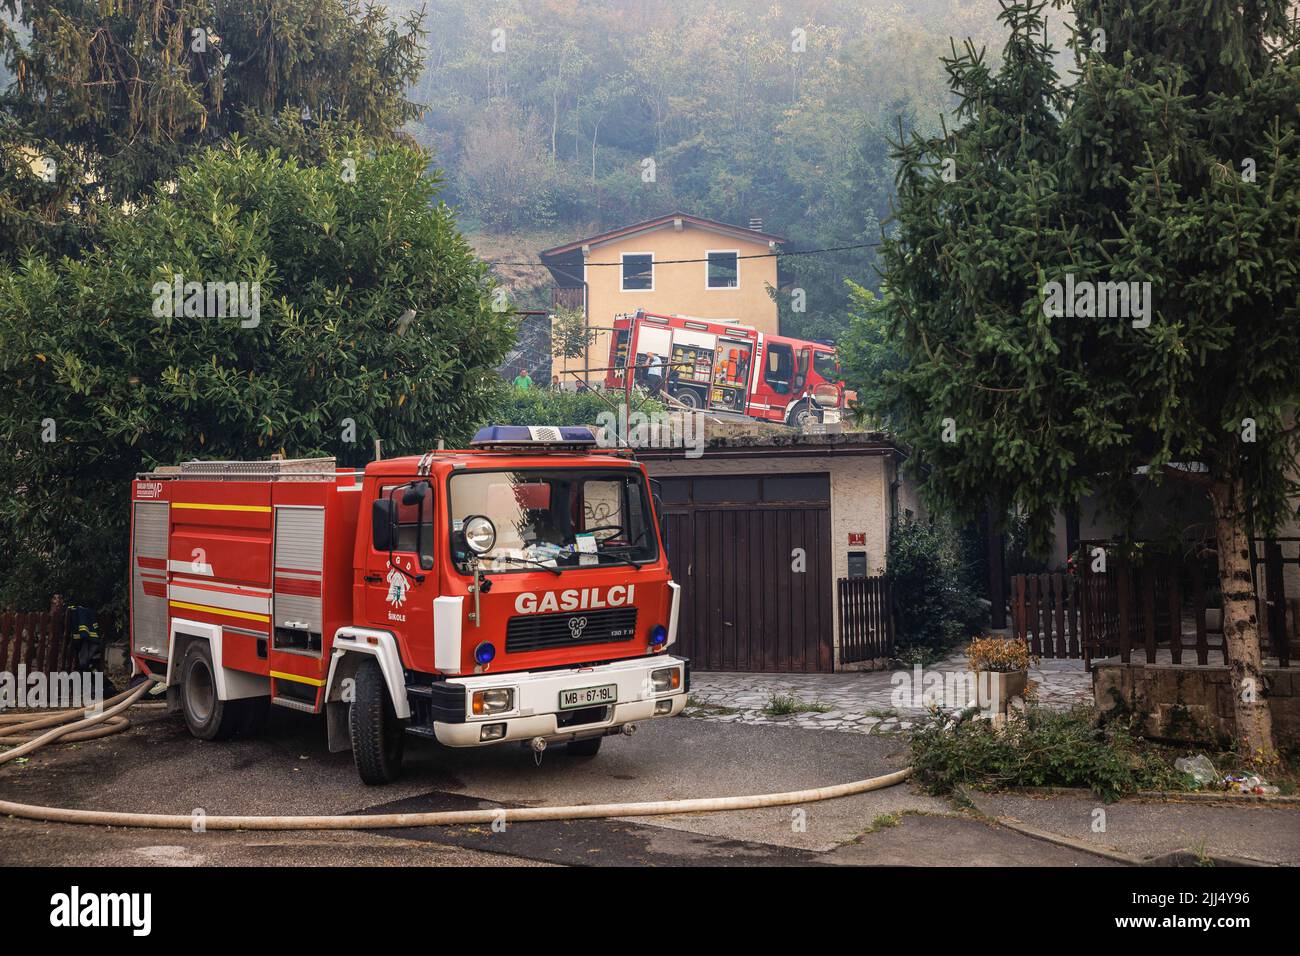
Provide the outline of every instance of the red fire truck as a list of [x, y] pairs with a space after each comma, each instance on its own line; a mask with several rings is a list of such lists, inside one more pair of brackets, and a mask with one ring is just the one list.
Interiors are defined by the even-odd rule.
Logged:
[[680, 589], [671, 579], [646, 470], [625, 451], [598, 448], [590, 429], [496, 426], [481, 430], [468, 449], [373, 461], [362, 470], [335, 468], [334, 459], [188, 463], [138, 476], [132, 488], [131, 649], [135, 669], [167, 683], [169, 700], [196, 737], [211, 740], [255, 733], [274, 705], [326, 716], [330, 750], [352, 749], [361, 778], [372, 785], [396, 778], [408, 733], [458, 748], [520, 740], [538, 752], [563, 741], [569, 754], [595, 755], [605, 735], [633, 732], [636, 721], [680, 713], [687, 699], [689, 661], [666, 653], [675, 641]]
[[[605, 385], [609, 390], [626, 388], [631, 373], [637, 385], [663, 386], [668, 394], [687, 407], [730, 412], [801, 427], [811, 422], [839, 422], [848, 399], [840, 374], [835, 349], [827, 344], [762, 333], [733, 321], [653, 314], [640, 310], [615, 318]], [[628, 356], [635, 356], [630, 373]], [[661, 375], [666, 381], [654, 382]]]

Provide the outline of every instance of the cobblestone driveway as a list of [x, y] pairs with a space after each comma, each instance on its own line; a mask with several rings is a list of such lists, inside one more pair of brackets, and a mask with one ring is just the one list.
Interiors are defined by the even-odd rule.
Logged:
[[[706, 720], [755, 724], [784, 724], [803, 728], [874, 734], [907, 731], [926, 710], [922, 707], [895, 707], [893, 700], [895, 671], [851, 672], [828, 674], [771, 674], [692, 671], [691, 678], [690, 704], [685, 715]], [[1066, 709], [1076, 704], [1092, 702], [1091, 678], [1081, 660], [1043, 660], [1039, 666], [1030, 670], [1030, 680], [1036, 682], [1039, 704], [1054, 709]], [[968, 673], [964, 654], [945, 660], [928, 671]], [[774, 697], [793, 698], [792, 714], [774, 714], [767, 711]]]

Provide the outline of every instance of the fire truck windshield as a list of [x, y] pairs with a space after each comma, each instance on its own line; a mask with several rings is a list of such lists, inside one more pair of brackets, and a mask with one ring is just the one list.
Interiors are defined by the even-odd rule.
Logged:
[[468, 573], [471, 553], [462, 530], [470, 517], [481, 516], [491, 520], [496, 532], [495, 544], [479, 557], [483, 570], [492, 573], [536, 571], [538, 564], [561, 571], [626, 563], [641, 564], [658, 558], [658, 541], [652, 529], [649, 496], [641, 473], [624, 469], [569, 468], [508, 471], [464, 471], [451, 476], [448, 495], [452, 534], [452, 558], [462, 573]]
[[826, 381], [832, 383], [837, 382], [840, 376], [839, 364], [835, 353], [824, 351], [815, 351], [813, 359], [814, 370]]

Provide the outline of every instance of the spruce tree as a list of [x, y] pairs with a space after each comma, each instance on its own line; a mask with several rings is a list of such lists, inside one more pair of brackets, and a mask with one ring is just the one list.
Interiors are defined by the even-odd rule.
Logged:
[[1027, 513], [1038, 549], [1045, 549], [1054, 513], [1091, 493], [1119, 503], [1139, 473], [1203, 490], [1213, 516], [1239, 748], [1265, 765], [1275, 760], [1248, 555], [1248, 536], [1267, 533], [1296, 510], [1300, 374], [1300, 33], [1283, 0], [1157, 0], [1139, 9], [1115, 0], [1080, 0], [1071, 7], [1072, 76], [1059, 77], [1045, 34], [1044, 2], [1007, 2], [1001, 15], [1011, 34], [997, 70], [970, 45], [944, 62], [959, 103], [957, 129], [944, 136], [901, 141], [896, 230], [883, 250], [887, 286], [886, 311], [908, 365], [890, 377], [884, 398], [900, 433], [929, 469], [934, 498], [969, 516], [987, 504]]

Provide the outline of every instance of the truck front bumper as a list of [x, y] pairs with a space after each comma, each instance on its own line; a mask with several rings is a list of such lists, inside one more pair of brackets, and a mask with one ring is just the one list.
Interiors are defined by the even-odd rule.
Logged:
[[[437, 741], [447, 746], [466, 747], [539, 738], [552, 742], [584, 739], [619, 732], [625, 724], [661, 716], [675, 716], [685, 708], [689, 686], [689, 660], [668, 655], [661, 655], [573, 669], [479, 675], [447, 679], [446, 684], [463, 686], [465, 712], [462, 721], [434, 720], [433, 727]], [[474, 691], [507, 688], [514, 691], [514, 705], [511, 710], [485, 715], [472, 714]], [[609, 686], [617, 687], [615, 701], [565, 709], [560, 706], [562, 692]], [[676, 689], [655, 692], [652, 688], [651, 672], [672, 667], [681, 668], [680, 683]], [[483, 729], [494, 724], [490, 732]]]

